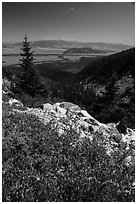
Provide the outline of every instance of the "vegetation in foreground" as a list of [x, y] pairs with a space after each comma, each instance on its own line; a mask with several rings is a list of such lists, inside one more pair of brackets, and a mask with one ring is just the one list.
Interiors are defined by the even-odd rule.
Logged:
[[55, 202], [55, 201], [62, 202], [88, 202], [129, 202], [134, 201], [135, 194], [133, 185], [134, 179], [134, 165], [126, 166], [124, 160], [127, 155], [127, 151], [120, 149], [110, 157], [106, 153], [105, 147], [103, 145], [105, 142], [105, 136], [94, 134], [92, 143], [87, 137], [80, 142], [77, 142], [79, 137], [75, 132], [71, 131], [66, 135], [59, 137], [57, 133], [50, 129], [50, 124], [44, 126], [35, 116], [14, 112], [8, 105], [4, 104], [3, 111], [3, 190], [3, 202], [46, 202], [50, 201]]

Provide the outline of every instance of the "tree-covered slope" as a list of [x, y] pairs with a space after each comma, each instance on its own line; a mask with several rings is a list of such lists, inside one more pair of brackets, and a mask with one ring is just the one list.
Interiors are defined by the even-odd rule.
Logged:
[[134, 78], [135, 72], [135, 48], [131, 48], [133, 49], [126, 50], [119, 53], [110, 55], [111, 56], [106, 56], [93, 62], [83, 69], [79, 74], [79, 78], [83, 80], [87, 79], [89, 83], [89, 81], [94, 81], [99, 83], [101, 83], [99, 84], [106, 83], [115, 71], [118, 76], [118, 77], [122, 77], [124, 75], [129, 75], [131, 74]]

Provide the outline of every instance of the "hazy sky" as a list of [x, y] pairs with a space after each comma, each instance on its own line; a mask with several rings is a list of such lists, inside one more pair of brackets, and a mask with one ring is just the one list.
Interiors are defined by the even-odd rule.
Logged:
[[30, 3], [20, 2], [3, 2], [2, 5], [2, 32], [3, 42], [6, 41], [12, 42], [13, 41], [22, 41], [25, 33], [29, 36], [30, 41], [36, 40], [49, 39], [47, 38], [74, 40], [80, 41], [101, 42], [122, 43], [127, 44], [134, 45], [135, 41], [135, 8], [134, 3], [123, 3], [117, 2], [103, 3], [99, 3], [87, 2], [89, 3], [80, 2], [76, 3], [72, 2], [46, 2], [38, 3], [34, 2]]

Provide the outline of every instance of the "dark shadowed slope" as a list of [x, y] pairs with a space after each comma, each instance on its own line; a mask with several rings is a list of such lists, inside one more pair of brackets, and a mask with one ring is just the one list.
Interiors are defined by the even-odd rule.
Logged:
[[120, 53], [109, 55], [111, 56], [106, 56], [93, 62], [82, 70], [79, 74], [78, 77], [83, 80], [87, 80], [88, 82], [95, 81], [101, 84], [106, 82], [111, 77], [113, 72], [116, 72], [119, 77], [120, 77], [127, 74], [130, 75], [130, 73], [133, 77], [135, 73], [135, 48], [133, 48], [128, 50], [120, 52]]

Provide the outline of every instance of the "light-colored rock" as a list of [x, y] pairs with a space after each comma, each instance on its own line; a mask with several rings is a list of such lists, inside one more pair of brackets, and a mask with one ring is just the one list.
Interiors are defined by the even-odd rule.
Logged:
[[62, 102], [61, 104], [60, 102], [60, 107], [61, 107], [67, 110], [69, 109], [73, 109], [81, 111], [79, 110], [81, 110], [79, 106], [75, 104], [68, 102]]
[[46, 103], [41, 106], [43, 106], [43, 110], [49, 110], [53, 109], [53, 107], [50, 103]]
[[97, 126], [100, 126], [98, 127], [102, 126], [106, 128], [107, 130], [108, 128], [105, 124], [101, 123], [94, 118], [85, 110], [81, 110], [80, 114], [81, 112], [83, 115], [83, 117], [81, 117], [85, 120], [89, 120], [87, 121], [92, 125], [96, 127], [95, 129], [97, 130]]
[[[73, 108], [75, 104], [67, 103], [69, 102], [65, 102], [63, 103], [67, 106], [60, 106], [61, 103], [56, 103], [52, 105], [48, 103], [45, 104], [45, 109], [43, 110], [39, 108], [26, 108], [28, 109], [22, 111], [17, 109], [13, 110], [20, 113], [34, 114], [33, 115], [37, 116], [40, 121], [46, 125], [49, 123], [52, 130], [57, 132], [59, 136], [66, 135], [70, 131], [74, 132], [74, 134], [77, 134], [79, 138], [77, 142], [81, 142], [84, 138], [89, 138], [92, 143], [93, 137], [95, 135], [100, 138], [104, 138], [103, 140], [103, 144], [106, 150], [106, 153], [110, 156], [120, 148], [124, 149], [124, 151], [128, 151], [131, 152], [129, 150], [134, 153], [135, 149], [135, 131], [129, 128], [127, 128], [126, 134], [120, 134], [116, 127], [116, 124], [112, 123], [106, 125], [102, 123], [101, 123], [95, 119], [85, 110], [81, 110], [78, 112], [74, 112]], [[125, 159], [125, 164], [126, 162], [127, 166], [131, 164], [133, 159], [130, 159], [129, 155], [127, 155], [127, 159]], [[11, 99], [9, 104], [13, 104], [13, 102], [18, 103], [18, 100]], [[74, 146], [77, 144], [73, 144]]]
[[83, 120], [79, 120], [78, 122], [80, 125], [82, 127], [86, 129], [89, 127], [89, 124]]
[[66, 114], [66, 110], [65, 109], [58, 106], [56, 107], [56, 111], [58, 114], [65, 115]]
[[125, 158], [125, 162], [126, 166], [131, 166], [133, 164], [132, 160], [132, 156], [130, 155], [129, 155]]
[[6, 78], [5, 78], [3, 79], [2, 80], [2, 88], [5, 89], [7, 90], [5, 91], [10, 90], [11, 86], [11, 82]]
[[23, 104], [19, 101], [16, 99], [10, 98], [8, 104], [9, 102], [10, 107], [12, 105], [18, 106], [16, 107], [23, 107]]
[[61, 105], [60, 104], [59, 102], [54, 104], [53, 103], [53, 108], [56, 112], [57, 107]]
[[85, 110], [81, 110], [81, 112], [83, 115], [83, 117], [90, 118], [92, 118], [90, 114], [87, 114], [89, 113]]

